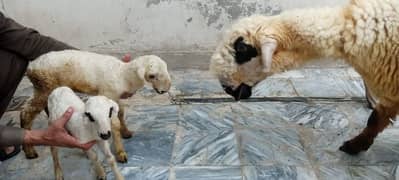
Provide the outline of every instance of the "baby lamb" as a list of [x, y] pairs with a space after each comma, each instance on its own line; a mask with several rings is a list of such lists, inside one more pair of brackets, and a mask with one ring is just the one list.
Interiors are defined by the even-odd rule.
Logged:
[[[66, 125], [68, 132], [75, 137], [82, 143], [86, 143], [91, 141], [96, 140], [96, 144], [105, 156], [115, 175], [116, 179], [120, 180], [124, 179], [119, 170], [114, 157], [110, 150], [110, 146], [107, 140], [111, 137], [111, 118], [117, 118], [117, 114], [119, 110], [118, 104], [112, 100], [102, 96], [94, 96], [89, 98], [85, 104], [69, 87], [58, 87], [49, 96], [48, 100], [49, 120], [49, 124], [55, 121], [70, 107], [74, 108], [74, 113]], [[101, 166], [101, 162], [98, 161], [96, 152], [92, 149], [85, 152], [94, 165], [95, 170], [98, 179], [106, 179], [106, 174], [103, 167]], [[57, 148], [52, 146], [51, 150], [54, 166], [54, 173], [57, 180], [63, 179], [63, 175], [59, 161]]]
[[[138, 89], [143, 87], [146, 82], [152, 84], [153, 89], [160, 94], [166, 93], [170, 89], [171, 81], [167, 68], [167, 64], [159, 57], [152, 55], [142, 56], [135, 59], [128, 63], [125, 63], [114, 57], [95, 53], [73, 50], [66, 50], [64, 51], [52, 52], [42, 55], [30, 63], [27, 71], [27, 75], [34, 87], [34, 92], [33, 96], [28, 102], [21, 113], [21, 127], [27, 129], [31, 129], [35, 116], [45, 108], [48, 96], [55, 88], [62, 86], [67, 86], [75, 91], [92, 95], [103, 95], [113, 100], [119, 104], [120, 110], [118, 115], [119, 121], [113, 120], [112, 125], [112, 131], [116, 153], [117, 162], [127, 162], [127, 156], [120, 138], [129, 138], [133, 135], [127, 128], [124, 119], [124, 109], [119, 100], [131, 97]], [[37, 158], [38, 156], [34, 148], [31, 146], [24, 145], [23, 147], [26, 157], [29, 159]]]
[[273, 74], [293, 69], [311, 60], [323, 58], [336, 59], [343, 59], [349, 64], [362, 76], [367, 88], [367, 94], [370, 104], [374, 109], [368, 120], [367, 126], [359, 135], [343, 144], [339, 149], [349, 154], [356, 154], [369, 149], [377, 135], [381, 132], [391, 123], [390, 119], [394, 118], [399, 110], [399, 0], [351, 0], [348, 4], [342, 7], [306, 9], [289, 11], [275, 16], [268, 16], [257, 15], [241, 19], [236, 23], [225, 33], [225, 37], [217, 48], [211, 59], [210, 68], [218, 78], [225, 91], [237, 100], [249, 98], [251, 94], [251, 88], [259, 82]]

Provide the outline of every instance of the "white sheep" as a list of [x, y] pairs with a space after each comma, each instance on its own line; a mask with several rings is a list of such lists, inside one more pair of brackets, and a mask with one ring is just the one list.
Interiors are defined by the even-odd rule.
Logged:
[[[112, 131], [116, 152], [116, 157], [119, 162], [127, 162], [127, 156], [121, 141], [121, 134], [123, 138], [130, 138], [133, 134], [128, 130], [124, 120], [124, 110], [120, 100], [132, 96], [136, 91], [144, 86], [145, 82], [151, 83], [156, 92], [161, 94], [167, 92], [170, 88], [171, 84], [170, 76], [167, 69], [167, 64], [160, 58], [154, 55], [142, 56], [135, 59], [128, 63], [124, 63], [115, 57], [88, 52], [73, 50], [66, 50], [64, 51], [52, 52], [42, 55], [30, 63], [27, 71], [27, 75], [33, 84], [34, 90], [33, 97], [28, 102], [21, 113], [21, 127], [28, 129], [31, 128], [35, 116], [45, 108], [48, 96], [53, 89], [62, 86], [67, 86], [75, 91], [95, 95], [103, 95], [117, 102], [120, 108], [119, 115], [119, 121], [112, 121]], [[35, 149], [31, 146], [24, 145], [23, 147], [26, 157], [30, 159], [38, 157]]]
[[[49, 96], [48, 100], [49, 120], [49, 124], [50, 124], [57, 120], [71, 106], [75, 111], [66, 125], [68, 132], [78, 139], [80, 143], [87, 143], [96, 140], [96, 144], [103, 153], [107, 159], [107, 160], [115, 175], [116, 179], [120, 180], [124, 179], [119, 170], [113, 154], [111, 153], [110, 146], [107, 140], [111, 137], [111, 118], [117, 118], [117, 114], [119, 110], [118, 104], [112, 100], [102, 96], [94, 96], [89, 98], [85, 104], [69, 87], [58, 87]], [[106, 179], [106, 174], [100, 162], [98, 161], [96, 152], [92, 149], [85, 152], [94, 165], [98, 179]], [[54, 172], [56, 179], [63, 179], [63, 175], [59, 161], [57, 148], [51, 145], [51, 150], [54, 166]]]
[[224, 38], [211, 58], [210, 69], [218, 78], [226, 92], [238, 100], [251, 97], [251, 88], [262, 80], [273, 74], [295, 68], [313, 59], [327, 58], [334, 59], [343, 59], [355, 69], [363, 78], [367, 87], [369, 100], [374, 103], [370, 97], [378, 99], [373, 112], [369, 118], [367, 127], [356, 137], [344, 143], [339, 149], [350, 154], [356, 154], [369, 148], [378, 134], [390, 123], [389, 119], [393, 118], [399, 111], [399, 0], [351, 0], [349, 4], [342, 7], [294, 10], [270, 17], [258, 15], [241, 19], [226, 31]]

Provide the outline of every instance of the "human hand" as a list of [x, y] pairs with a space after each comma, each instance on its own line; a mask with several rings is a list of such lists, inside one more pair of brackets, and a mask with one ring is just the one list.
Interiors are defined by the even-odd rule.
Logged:
[[69, 134], [65, 128], [65, 125], [71, 117], [73, 113], [73, 108], [68, 108], [66, 112], [59, 119], [54, 122], [45, 130], [34, 130], [25, 132], [24, 142], [25, 144], [36, 145], [44, 145], [57, 146], [73, 148], [79, 148], [85, 150], [89, 149], [97, 142], [93, 141], [85, 144], [80, 144], [78, 140], [74, 137]]

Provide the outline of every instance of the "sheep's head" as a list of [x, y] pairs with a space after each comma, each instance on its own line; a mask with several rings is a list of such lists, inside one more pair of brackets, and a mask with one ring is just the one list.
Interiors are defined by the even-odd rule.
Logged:
[[162, 94], [168, 92], [171, 86], [171, 79], [168, 71], [166, 62], [157, 56], [151, 55], [147, 55], [149, 56], [143, 56], [138, 59], [137, 59], [139, 67], [138, 70], [138, 74], [141, 79], [151, 84], [153, 88], [157, 93]]
[[273, 56], [277, 48], [277, 41], [271, 36], [267, 36], [267, 30], [274, 27], [270, 27], [264, 28], [263, 25], [270, 21], [272, 25], [270, 17], [260, 16], [254, 16], [242, 19], [232, 26], [232, 28], [226, 31], [223, 39], [218, 46], [214, 54], [212, 55], [210, 65], [210, 71], [217, 76], [225, 92], [233, 96], [237, 100], [250, 98], [251, 94], [252, 87], [273, 73], [272, 64], [275, 57]]
[[107, 98], [103, 96], [94, 96], [89, 98], [85, 104], [85, 115], [88, 122], [93, 128], [97, 130], [97, 134], [102, 140], [106, 140], [110, 138], [111, 134], [111, 122], [112, 118], [116, 118], [118, 114], [119, 108], [118, 104], [112, 100]]

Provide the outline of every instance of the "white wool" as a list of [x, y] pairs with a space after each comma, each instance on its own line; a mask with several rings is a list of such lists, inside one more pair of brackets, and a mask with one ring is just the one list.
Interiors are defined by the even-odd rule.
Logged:
[[[94, 96], [89, 98], [85, 105], [82, 101], [70, 88], [66, 87], [59, 87], [53, 91], [50, 95], [48, 99], [49, 121], [53, 122], [57, 120], [64, 114], [68, 107], [72, 107], [74, 109], [74, 113], [66, 125], [66, 129], [75, 137], [82, 143], [86, 143], [95, 140], [102, 140], [99, 135], [101, 134], [107, 134], [111, 129], [111, 119], [108, 115], [111, 107], [113, 107], [112, 117], [116, 117], [119, 110], [117, 104], [113, 101], [103, 96]], [[89, 113], [93, 116], [96, 121], [92, 123], [84, 113]]]

